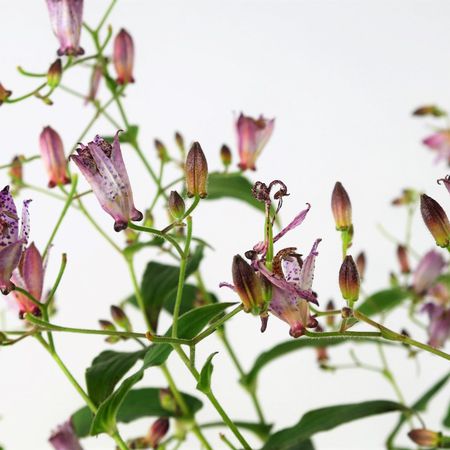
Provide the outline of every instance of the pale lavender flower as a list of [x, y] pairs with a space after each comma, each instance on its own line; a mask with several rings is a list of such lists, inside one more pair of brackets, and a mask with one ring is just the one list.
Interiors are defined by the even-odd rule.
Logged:
[[112, 145], [99, 136], [95, 137], [94, 141], [90, 142], [86, 145], [81, 144], [77, 151], [78, 155], [72, 155], [71, 157], [74, 161], [91, 186], [100, 204], [105, 211], [112, 216], [115, 221], [114, 228], [117, 232], [126, 229], [129, 220], [136, 221], [140, 221], [143, 217], [142, 213], [135, 208], [133, 198], [131, 187], [119, 144], [118, 131], [114, 137], [114, 141]]
[[0, 290], [3, 294], [7, 294], [14, 289], [14, 285], [11, 281], [12, 273], [19, 263], [24, 250], [28, 241], [30, 231], [28, 205], [30, 200], [23, 201], [23, 204], [20, 233], [19, 232], [19, 220], [15, 203], [9, 190], [9, 186], [6, 186], [0, 193]]
[[450, 163], [450, 130], [439, 130], [439, 131], [428, 137], [423, 140], [423, 144], [430, 148], [432, 150], [436, 152], [436, 163], [444, 160]]
[[412, 283], [414, 291], [418, 294], [423, 294], [431, 287], [446, 265], [445, 261], [441, 254], [434, 250], [431, 250], [423, 256], [413, 274], [413, 279]]
[[83, 449], [75, 433], [71, 420], [69, 420], [58, 427], [56, 431], [53, 433], [49, 439], [49, 441], [55, 450], [83, 450]]
[[79, 45], [82, 22], [83, 8], [83, 0], [47, 0], [48, 9], [53, 30], [59, 41], [60, 47], [57, 52], [59, 56], [66, 55], [78, 56], [85, 52]]
[[443, 347], [450, 334], [450, 308], [434, 303], [427, 303], [422, 310], [428, 314], [429, 320], [428, 332], [429, 338], [428, 344], [435, 347]]

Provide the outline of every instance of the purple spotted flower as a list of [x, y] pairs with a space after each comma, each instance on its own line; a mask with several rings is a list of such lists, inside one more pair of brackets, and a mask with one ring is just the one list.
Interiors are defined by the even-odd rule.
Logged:
[[47, 0], [48, 9], [53, 30], [59, 41], [60, 47], [57, 52], [59, 56], [66, 55], [76, 56], [84, 53], [84, 51], [79, 45], [82, 22], [83, 8], [83, 0]]
[[422, 141], [428, 148], [436, 153], [436, 163], [444, 160], [450, 163], [450, 130], [439, 130], [439, 131], [426, 138]]
[[[15, 288], [11, 279], [14, 269], [18, 266], [27, 243], [30, 232], [28, 206], [30, 200], [24, 201], [23, 205], [21, 222], [19, 219], [15, 203], [9, 190], [9, 186], [6, 186], [0, 193], [0, 291], [5, 295]], [[19, 231], [19, 221], [20, 222], [20, 234]]]
[[413, 279], [412, 283], [414, 291], [419, 295], [423, 295], [433, 285], [437, 278], [442, 272], [446, 264], [444, 259], [440, 253], [432, 249], [423, 256], [413, 274]]
[[143, 217], [142, 213], [135, 208], [133, 198], [131, 187], [119, 144], [118, 131], [114, 137], [114, 141], [112, 145], [99, 136], [95, 137], [94, 141], [90, 142], [86, 145], [81, 144], [77, 151], [78, 155], [72, 155], [71, 157], [91, 186], [98, 200], [105, 211], [112, 216], [115, 221], [114, 226], [115, 231], [120, 231], [126, 229], [129, 220], [136, 221], [140, 221]]
[[49, 439], [50, 444], [53, 446], [55, 450], [83, 450], [83, 449], [75, 433], [71, 420], [69, 420], [58, 427], [56, 431], [53, 433]]
[[257, 119], [248, 116], [244, 116], [241, 112], [236, 123], [236, 127], [238, 139], [238, 148], [240, 160], [239, 167], [242, 171], [247, 169], [256, 170], [256, 160], [269, 140], [273, 131], [275, 119], [267, 119], [261, 116]]

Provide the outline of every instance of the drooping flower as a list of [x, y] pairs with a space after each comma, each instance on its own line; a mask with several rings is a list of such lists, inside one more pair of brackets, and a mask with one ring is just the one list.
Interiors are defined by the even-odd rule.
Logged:
[[75, 433], [71, 420], [69, 420], [58, 427], [56, 431], [53, 433], [49, 439], [50, 444], [53, 446], [55, 450], [83, 450], [83, 449]]
[[244, 116], [241, 112], [236, 122], [236, 126], [238, 141], [238, 147], [240, 162], [238, 165], [241, 170], [248, 170], [246, 169], [256, 170], [256, 161], [265, 146], [270, 138], [274, 127], [275, 119], [265, 119], [262, 115], [257, 119], [248, 116]]
[[40, 153], [49, 177], [48, 187], [52, 188], [58, 185], [62, 185], [70, 183], [70, 179], [67, 172], [67, 163], [64, 151], [62, 140], [59, 134], [54, 129], [47, 125], [40, 134]]
[[429, 150], [435, 151], [436, 155], [435, 163], [442, 161], [442, 160], [447, 161], [450, 165], [450, 130], [441, 130], [424, 139], [422, 143], [431, 149]]
[[114, 41], [113, 63], [117, 74], [117, 83], [122, 85], [122, 84], [134, 83], [133, 73], [134, 57], [134, 46], [132, 37], [125, 29], [121, 29]]
[[[25, 290], [33, 296], [36, 300], [41, 301], [43, 288], [44, 272], [44, 266], [42, 258], [34, 243], [31, 243], [24, 252], [18, 268], [12, 273], [12, 280], [15, 285]], [[24, 294], [15, 290], [11, 294], [15, 300], [19, 307], [19, 317], [22, 319], [25, 313], [30, 313], [35, 315], [39, 313], [39, 308]]]
[[81, 31], [83, 10], [83, 0], [47, 0], [47, 4], [54, 33], [57, 37], [61, 46], [56, 53], [60, 56], [66, 55], [77, 56], [83, 54], [84, 50], [79, 45]]
[[425, 224], [435, 240], [436, 244], [441, 247], [448, 247], [450, 244], [450, 223], [446, 214], [442, 207], [441, 207], [437, 201], [425, 194], [422, 194], [420, 206], [422, 217]]
[[99, 136], [95, 137], [94, 141], [90, 142], [86, 145], [81, 144], [77, 151], [78, 155], [72, 155], [71, 157], [74, 161], [92, 188], [100, 204], [105, 211], [112, 216], [115, 221], [114, 226], [115, 231], [120, 231], [126, 229], [129, 220], [136, 221], [142, 220], [143, 214], [134, 207], [133, 197], [130, 182], [122, 156], [118, 135], [119, 130], [114, 137], [114, 141], [112, 145]]
[[446, 264], [444, 259], [440, 253], [434, 250], [431, 250], [425, 254], [420, 261], [413, 274], [412, 286], [414, 290], [417, 294], [422, 295], [431, 287], [444, 268]]
[[19, 231], [19, 219], [16, 207], [8, 186], [6, 186], [0, 193], [0, 291], [5, 295], [15, 288], [11, 278], [14, 270], [18, 265], [28, 240], [30, 230], [29, 221], [28, 205], [30, 200], [23, 201], [23, 204], [20, 234]]

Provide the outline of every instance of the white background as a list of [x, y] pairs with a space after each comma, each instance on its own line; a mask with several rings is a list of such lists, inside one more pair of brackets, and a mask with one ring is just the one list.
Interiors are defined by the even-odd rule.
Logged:
[[[382, 224], [400, 238], [404, 234], [405, 213], [390, 207], [389, 202], [405, 186], [416, 186], [448, 206], [448, 194], [435, 181], [446, 174], [445, 167], [432, 165], [432, 155], [419, 142], [431, 129], [430, 124], [412, 118], [410, 112], [420, 104], [437, 102], [444, 107], [450, 107], [449, 2], [401, 0], [395, 1], [168, 1], [120, 0], [110, 19], [116, 31], [123, 26], [131, 31], [136, 43], [136, 84], [129, 89], [125, 103], [131, 122], [140, 124], [140, 142], [153, 164], [157, 164], [151, 140], [160, 136], [174, 152], [173, 132], [179, 128], [188, 140], [200, 140], [212, 168], [219, 168], [218, 148], [225, 141], [235, 149], [233, 114], [240, 112], [277, 118], [274, 135], [258, 162], [258, 173], [249, 175], [255, 180], [284, 179], [291, 193], [282, 212], [285, 223], [310, 201], [313, 209], [302, 227], [284, 238], [283, 246], [296, 245], [305, 254], [316, 237], [323, 237], [314, 284], [323, 304], [331, 297], [338, 298], [339, 238], [334, 228], [329, 206], [331, 190], [336, 180], [342, 180], [353, 200], [355, 229], [354, 252], [364, 249], [369, 257], [365, 289], [368, 293], [386, 284], [389, 270], [396, 269], [394, 246], [381, 235], [375, 225]], [[47, 439], [52, 428], [63, 421], [83, 403], [38, 343], [31, 339], [0, 351], [0, 442], [9, 450], [48, 449]], [[52, 284], [62, 251], [68, 253], [68, 269], [58, 294], [56, 323], [69, 326], [96, 327], [98, 318], [107, 318], [109, 305], [126, 297], [131, 289], [125, 265], [76, 211], [72, 211], [55, 240], [46, 286]], [[277, 429], [294, 424], [307, 411], [321, 406], [372, 399], [395, 399], [392, 389], [380, 375], [355, 369], [328, 374], [318, 370], [312, 350], [281, 358], [261, 373], [259, 389], [268, 420], [275, 423]], [[32, 89], [38, 80], [21, 78], [14, 68], [19, 64], [31, 71], [45, 71], [54, 58], [57, 44], [51, 31], [44, 1], [1, 0], [0, 37], [0, 81], [18, 96]], [[49, 124], [60, 132], [68, 152], [93, 114], [91, 107], [84, 107], [79, 100], [59, 91], [51, 108], [36, 100], [0, 107], [1, 161], [6, 163], [16, 154], [36, 155], [41, 128]], [[216, 292], [219, 281], [229, 280], [232, 255], [249, 249], [262, 235], [262, 216], [247, 206], [233, 201], [202, 203], [195, 215], [195, 232], [213, 244], [215, 252], [208, 251], [202, 267], [209, 287]], [[318, 449], [379, 449], [397, 420], [394, 414], [359, 421], [314, 438]], [[389, 360], [408, 402], [412, 402], [448, 369], [448, 363], [421, 353], [417, 363], [407, 359], [403, 349], [389, 350]], [[244, 366], [249, 369], [257, 354], [289, 338], [286, 324], [271, 318], [267, 332], [261, 336], [257, 319], [242, 314], [228, 328]], [[215, 360], [214, 387], [227, 412], [236, 419], [254, 420], [252, 405], [236, 381], [236, 373], [223, 349]], [[105, 347], [102, 338], [58, 334], [56, 343], [64, 360], [80, 380], [93, 357]], [[42, 249], [62, 207], [59, 202], [27, 191], [34, 200], [31, 207], [33, 238]], [[138, 207], [144, 210], [155, 190], [131, 149], [124, 148]], [[414, 225], [414, 247], [422, 252], [434, 244], [418, 216]], [[107, 0], [85, 1], [85, 21], [95, 25], [108, 4]], [[92, 198], [85, 202], [98, 221], [121, 244], [123, 237], [112, 232], [112, 222]], [[195, 392], [193, 380], [173, 356], [169, 363], [182, 389]], [[439, 428], [448, 401], [436, 400], [426, 422], [430, 428]], [[82, 69], [69, 74], [63, 82], [84, 92], [87, 88], [88, 71]], [[47, 182], [39, 160], [26, 168], [26, 179], [42, 187]], [[126, 438], [138, 435], [148, 428], [150, 420], [143, 420], [120, 429]], [[86, 449], [112, 449], [110, 438], [103, 437], [84, 441]], [[164, 385], [158, 369], [148, 370], [142, 385]], [[380, 364], [373, 348], [361, 347], [356, 352], [362, 360]], [[349, 362], [348, 347], [330, 350], [333, 363]], [[213, 338], [199, 347], [199, 363], [220, 344]], [[198, 415], [200, 422], [219, 419], [208, 404]], [[91, 133], [110, 134], [115, 130], [101, 120]], [[8, 328], [18, 327], [13, 309], [4, 309]], [[151, 249], [140, 254], [138, 267], [141, 272], [146, 261], [156, 256]], [[406, 322], [402, 312], [388, 322], [396, 330]], [[207, 432], [216, 449], [223, 448], [216, 431]], [[164, 226], [167, 219], [162, 209], [157, 217], [157, 226]], [[92, 48], [84, 31], [81, 43], [88, 53]], [[220, 292], [222, 301], [236, 299], [227, 292]], [[191, 439], [185, 448], [198, 449], [197, 441]], [[136, 314], [136, 329], [145, 328]], [[9, 182], [2, 171], [0, 185]], [[116, 348], [132, 348], [131, 344], [120, 344]], [[426, 337], [410, 327], [421, 340]]]

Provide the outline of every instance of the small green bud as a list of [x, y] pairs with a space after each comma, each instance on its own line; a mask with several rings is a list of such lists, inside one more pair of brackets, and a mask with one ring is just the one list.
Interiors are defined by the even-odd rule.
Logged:
[[112, 305], [110, 308], [111, 316], [113, 320], [118, 326], [127, 331], [131, 331], [132, 329], [131, 323], [122, 308], [118, 307], [119, 306]]
[[170, 158], [166, 147], [160, 140], [156, 139], [155, 138], [154, 143], [158, 156], [161, 161], [166, 162], [170, 161]]
[[224, 146], [223, 144], [220, 151], [220, 155], [223, 165], [227, 168], [231, 165], [232, 161], [232, 155], [230, 150], [228, 146], [224, 144]]
[[177, 220], [183, 219], [182, 218], [185, 212], [185, 203], [181, 196], [179, 195], [177, 191], [171, 191], [169, 196], [168, 205], [169, 211], [173, 218]]
[[50, 65], [47, 75], [47, 82], [48, 86], [52, 88], [56, 88], [60, 83], [62, 75], [62, 64], [61, 59], [58, 58], [57, 60]]

